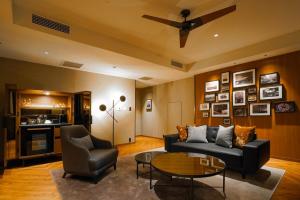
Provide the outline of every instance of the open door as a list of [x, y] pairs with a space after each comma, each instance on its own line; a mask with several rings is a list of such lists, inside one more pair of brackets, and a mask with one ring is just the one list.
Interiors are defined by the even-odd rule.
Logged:
[[85, 91], [81, 92], [75, 93], [74, 98], [74, 124], [79, 124], [83, 125], [91, 132], [92, 117], [91, 114], [91, 92], [87, 91]]

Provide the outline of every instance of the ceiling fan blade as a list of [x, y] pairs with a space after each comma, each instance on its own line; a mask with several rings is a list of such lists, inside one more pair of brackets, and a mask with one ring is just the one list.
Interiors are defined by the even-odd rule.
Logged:
[[180, 48], [183, 48], [185, 45], [189, 34], [190, 30], [183, 30], [181, 29], [179, 33], [180, 33]]
[[143, 15], [142, 17], [147, 19], [162, 23], [168, 25], [173, 26], [171, 27], [181, 28], [182, 24], [178, 22], [166, 19], [161, 18], [148, 15]]
[[188, 21], [191, 22], [191, 29], [194, 29], [202, 25], [214, 20], [223, 16], [236, 10], [236, 5], [232, 5], [234, 6], [227, 7], [223, 9], [213, 12], [191, 20]]

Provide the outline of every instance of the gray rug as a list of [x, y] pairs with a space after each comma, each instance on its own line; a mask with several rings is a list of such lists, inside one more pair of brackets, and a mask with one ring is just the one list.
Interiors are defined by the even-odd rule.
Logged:
[[[156, 180], [154, 189], [150, 190], [149, 187], [148, 171], [149, 169], [146, 165], [144, 169], [140, 164], [142, 175], [139, 179], [136, 179], [136, 164], [133, 156], [121, 157], [118, 161], [117, 170], [109, 169], [101, 178], [98, 184], [94, 184], [88, 179], [68, 175], [65, 179], [61, 178], [63, 173], [63, 169], [51, 171], [52, 177], [63, 200], [125, 200], [129, 199], [134, 200], [175, 200], [188, 199], [188, 195], [190, 191], [190, 184], [189, 180], [175, 178], [171, 181], [169, 178], [159, 174], [154, 175]], [[268, 167], [264, 167], [255, 175], [242, 179], [240, 174], [232, 171], [226, 171], [226, 198], [222, 191], [222, 176], [219, 175], [207, 178], [195, 179], [194, 196], [194, 200], [206, 199], [210, 200], [227, 199], [239, 200], [243, 199], [256, 200], [260, 200], [270, 199], [285, 172], [285, 170]]]

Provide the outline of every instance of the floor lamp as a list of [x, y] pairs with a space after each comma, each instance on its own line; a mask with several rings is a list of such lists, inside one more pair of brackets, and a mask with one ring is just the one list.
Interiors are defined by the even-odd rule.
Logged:
[[106, 112], [113, 120], [113, 133], [112, 144], [114, 147], [114, 142], [115, 126], [115, 122], [118, 123], [118, 121], [115, 117], [115, 107], [116, 107], [118, 103], [123, 102], [127, 101], [126, 100], [126, 97], [122, 95], [122, 97], [121, 95], [119, 99], [115, 104], [115, 100], [113, 100], [113, 103], [111, 108], [107, 110], [107, 109], [106, 105], [102, 104], [99, 106], [99, 110], [102, 111], [106, 111]]

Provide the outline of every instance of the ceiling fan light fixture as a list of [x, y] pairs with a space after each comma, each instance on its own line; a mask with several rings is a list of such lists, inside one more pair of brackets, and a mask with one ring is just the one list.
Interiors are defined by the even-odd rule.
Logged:
[[219, 35], [220, 34], [216, 33], [214, 35], [215, 38], [219, 37]]

